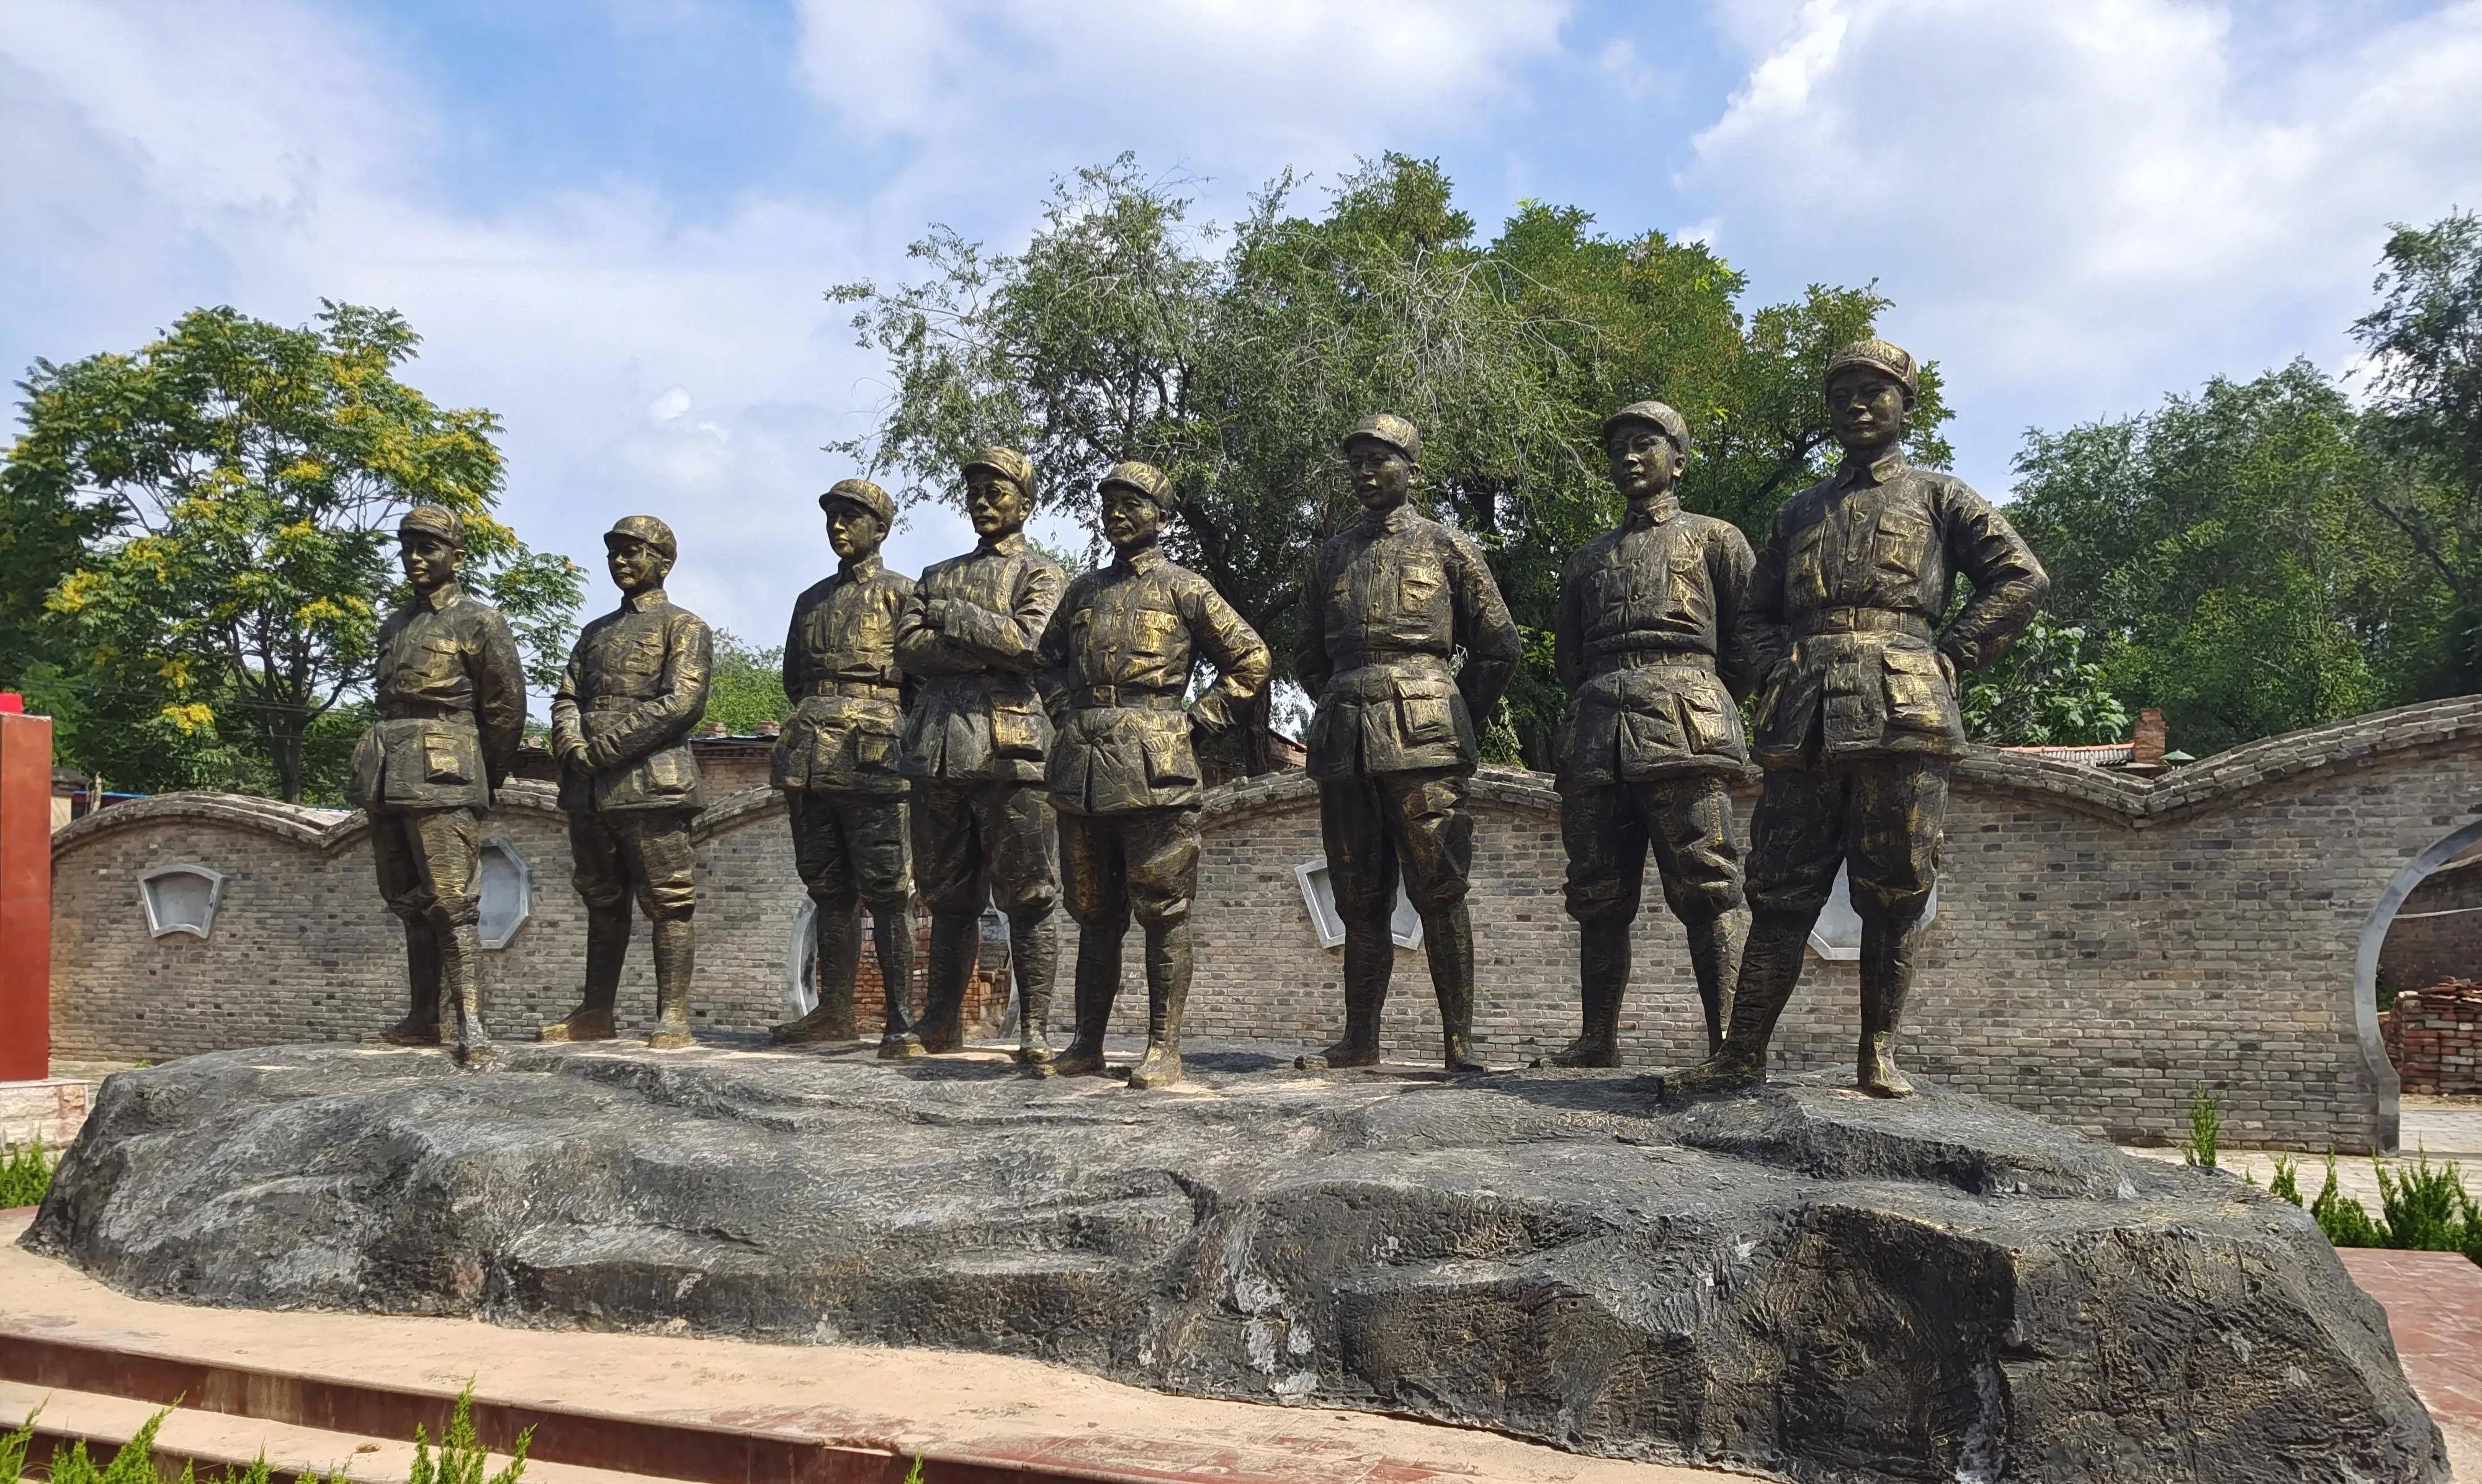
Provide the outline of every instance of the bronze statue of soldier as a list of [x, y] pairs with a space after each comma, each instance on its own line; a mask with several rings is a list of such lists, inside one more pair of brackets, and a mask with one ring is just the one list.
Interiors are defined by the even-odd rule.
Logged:
[[1363, 515], [1316, 549], [1305, 582], [1297, 674], [1317, 702], [1307, 742], [1307, 771], [1318, 786], [1328, 874], [1344, 931], [1345, 1034], [1323, 1052], [1298, 1059], [1303, 1068], [1368, 1067], [1380, 1060], [1380, 1018], [1395, 959], [1389, 923], [1400, 878], [1423, 924], [1425, 952], [1441, 1015], [1444, 1064], [1452, 1073], [1487, 1070], [1469, 1053], [1474, 977], [1467, 893], [1473, 829], [1465, 796], [1477, 759], [1474, 725], [1491, 717], [1520, 657], [1518, 632], [1480, 550], [1469, 538], [1417, 514], [1409, 501], [1419, 473], [1420, 437], [1409, 419], [1382, 412], [1360, 420], [1343, 438], [1343, 457]]
[[1053, 728], [1035, 682], [1040, 642], [1064, 591], [1065, 573], [1028, 543], [1021, 530], [1034, 505], [1032, 462], [1015, 450], [993, 447], [965, 460], [966, 512], [979, 537], [975, 549], [927, 568], [899, 617], [896, 643], [897, 662], [917, 688], [900, 747], [900, 770], [912, 782], [912, 835], [917, 876], [932, 921], [926, 1007], [916, 1028], [925, 1050], [937, 1054], [963, 1047], [962, 1002], [976, 967], [980, 944], [979, 915], [988, 895], [1009, 919], [1013, 967], [1020, 994], [1020, 1063], [1036, 1066], [1051, 1060], [1047, 1018], [1057, 958], [1058, 847], [1053, 814], [1042, 786]]
[[1621, 1005], [1631, 974], [1631, 936], [1650, 847], [1670, 908], [1684, 929], [1712, 1052], [1720, 1047], [1746, 929], [1741, 862], [1729, 783], [1749, 771], [1738, 701], [1751, 687], [1742, 610], [1756, 560], [1744, 536], [1731, 523], [1682, 510], [1675, 487], [1687, 463], [1688, 429], [1680, 413], [1657, 400], [1622, 408], [1602, 424], [1611, 478], [1628, 505], [1623, 524], [1586, 543], [1568, 563], [1558, 596], [1554, 627], [1556, 667], [1572, 700], [1557, 751], [1570, 913], [1579, 924], [1583, 1032], [1550, 1061], [1570, 1067], [1615, 1067]]
[[584, 995], [579, 1008], [539, 1032], [546, 1042], [612, 1039], [618, 985], [631, 938], [631, 897], [651, 921], [657, 1017], [647, 1045], [659, 1050], [693, 1046], [688, 1008], [695, 969], [692, 821], [703, 806], [700, 776], [688, 740], [705, 711], [712, 667], [712, 640], [705, 623], [671, 602], [662, 585], [678, 554], [673, 533], [651, 516], [621, 517], [604, 537], [609, 573], [623, 596], [620, 609], [588, 623], [577, 640], [552, 707], [551, 750], [560, 763], [559, 803], [568, 816], [574, 884], [589, 912]]
[[[1668, 1079], [1667, 1090], [1690, 1094], [1745, 1087], [1764, 1080], [1768, 1042], [1802, 970], [1809, 933], [1842, 865], [1862, 925], [1858, 1086], [1873, 1096], [1904, 1097], [1914, 1090], [1891, 1054], [1913, 976], [1917, 926], [1938, 876], [1949, 771], [1966, 745], [1955, 677], [1998, 658], [2034, 612], [2049, 585], [2041, 565], [2008, 521], [1958, 478], [1909, 464], [1899, 444], [1918, 385], [1914, 358], [1882, 339], [1847, 345], [1831, 358], [1824, 378], [1831, 421], [1845, 455], [1836, 472], [1790, 499], [1777, 514], [1750, 587], [1749, 619], [1770, 630], [1759, 649], [1775, 658], [1761, 681], [1754, 753], [1766, 774], [1753, 821], [1748, 884], [1753, 917], [1726, 1043], [1703, 1062]], [[1945, 624], [1955, 575], [1967, 578], [1972, 595]]]
[[810, 1012], [771, 1031], [777, 1043], [849, 1041], [856, 1037], [854, 995], [860, 952], [859, 908], [868, 904], [884, 988], [885, 1019], [879, 1055], [889, 1060], [923, 1055], [908, 1008], [914, 954], [907, 781], [896, 769], [895, 747], [902, 721], [902, 685], [895, 653], [897, 622], [915, 583], [885, 566], [878, 553], [894, 520], [894, 501], [878, 484], [847, 478], [819, 498], [839, 570], [797, 597], [783, 649], [783, 686], [795, 707], [772, 755], [772, 782], [785, 794], [798, 872], [813, 904], [816, 1005]]
[[[1101, 529], [1117, 553], [1113, 563], [1073, 579], [1041, 644], [1045, 690], [1057, 708], [1047, 782], [1057, 820], [1068, 907], [1081, 929], [1075, 973], [1076, 1031], [1069, 1049], [1043, 1071], [1061, 1075], [1103, 1073], [1103, 1043], [1122, 975], [1122, 943], [1133, 913], [1144, 933], [1149, 1006], [1148, 1047], [1128, 1080], [1137, 1089], [1171, 1085], [1181, 1078], [1179, 1037], [1193, 967], [1189, 914], [1200, 855], [1201, 775], [1191, 732], [1220, 733], [1266, 682], [1271, 665], [1267, 646], [1205, 579], [1169, 561], [1157, 545], [1163, 524], [1179, 507], [1178, 491], [1158, 468], [1141, 462], [1122, 462], [1100, 480]], [[1199, 657], [1214, 665], [1218, 680], [1184, 709], [1184, 697]]]
[[410, 994], [409, 1014], [382, 1035], [394, 1045], [428, 1046], [452, 1042], [461, 1062], [488, 1054], [480, 981], [480, 811], [490, 808], [521, 741], [526, 710], [525, 675], [512, 632], [500, 613], [463, 592], [459, 580], [463, 532], [460, 516], [436, 505], [417, 505], [401, 517], [397, 535], [409, 595], [378, 629], [374, 698], [379, 718], [356, 744], [348, 795], [369, 817], [380, 892], [406, 931]]

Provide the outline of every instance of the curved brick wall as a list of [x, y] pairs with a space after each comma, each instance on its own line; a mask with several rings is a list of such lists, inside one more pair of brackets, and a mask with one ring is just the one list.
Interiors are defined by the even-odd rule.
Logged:
[[[1951, 808], [1946, 876], [1909, 1020], [1909, 1065], [1942, 1080], [2123, 1140], [2175, 1136], [2197, 1085], [2222, 1091], [2229, 1140], [2359, 1150], [2393, 1144], [2396, 1089], [2362, 976], [2377, 961], [2373, 913], [2390, 913], [2464, 830], [2482, 830], [2482, 697], [2362, 717], [2241, 748], [2152, 782], [2014, 755], [1979, 753], [1960, 765]], [[354, 1038], [402, 1013], [402, 935], [376, 900], [362, 821], [227, 795], [175, 795], [119, 806], [65, 828], [55, 838], [54, 1038], [58, 1055], [153, 1058], [287, 1040]], [[1260, 1043], [1276, 1057], [1330, 1040], [1339, 1020], [1336, 950], [1321, 948], [1295, 884], [1294, 866], [1319, 853], [1314, 789], [1299, 773], [1219, 789], [1207, 803], [1191, 1022], [1198, 1041]], [[1477, 1037], [1488, 1056], [1527, 1060], [1574, 1033], [1573, 930], [1561, 908], [1557, 800], [1541, 775], [1489, 769], [1476, 782]], [[728, 796], [700, 819], [700, 1022], [753, 1026], [780, 1017], [786, 941], [801, 899], [778, 799], [757, 788]], [[514, 1030], [568, 1009], [579, 978], [583, 914], [568, 885], [565, 830], [546, 786], [513, 783], [486, 831], [513, 841], [534, 869], [533, 917], [507, 947], [486, 956], [495, 1024]], [[1690, 1058], [1703, 1041], [1677, 931], [1650, 888], [1624, 1032], [1628, 1061], [1651, 1068]], [[1853, 966], [1814, 960], [1778, 1039], [1782, 1066], [1843, 1066], [1856, 1035]], [[149, 938], [137, 894], [142, 871], [191, 861], [227, 873], [213, 936]], [[1402, 951], [1389, 1012], [1390, 1050], [1412, 1059], [1432, 1055], [1438, 1027], [1419, 953]], [[642, 927], [622, 1007], [643, 1016], [652, 999]], [[1134, 982], [1119, 1012], [1124, 1029], [1140, 1029], [1145, 1006]]]

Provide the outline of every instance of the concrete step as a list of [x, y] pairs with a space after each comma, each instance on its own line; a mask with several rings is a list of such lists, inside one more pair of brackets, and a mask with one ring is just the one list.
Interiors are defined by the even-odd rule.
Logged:
[[[409, 1442], [184, 1408], [166, 1414], [154, 1440], [152, 1458], [162, 1477], [176, 1481], [188, 1466], [203, 1476], [245, 1469], [263, 1456], [280, 1479], [312, 1473], [325, 1480], [339, 1475], [357, 1484], [406, 1484], [415, 1452]], [[0, 1419], [13, 1426], [32, 1417], [35, 1432], [26, 1462], [34, 1469], [46, 1468], [56, 1448], [82, 1442], [98, 1467], [165, 1408], [147, 1402], [80, 1391], [0, 1381]], [[645, 1475], [529, 1460], [524, 1478], [534, 1484], [646, 1484]], [[487, 1476], [508, 1463], [507, 1456], [494, 1453], [486, 1468]]]
[[211, 1470], [248, 1465], [262, 1445], [289, 1470], [345, 1464], [356, 1482], [404, 1484], [415, 1422], [436, 1433], [461, 1387], [473, 1383], [472, 1422], [485, 1444], [499, 1450], [532, 1425], [527, 1484], [584, 1484], [589, 1478], [692, 1481], [696, 1484], [900, 1484], [918, 1458], [925, 1484], [1022, 1484], [1060, 1479], [1129, 1484], [1719, 1484], [1747, 1475], [1584, 1456], [1487, 1433], [1360, 1413], [1164, 1395], [1037, 1362], [1000, 1357], [826, 1343], [789, 1346], [660, 1335], [508, 1329], [461, 1319], [208, 1309], [131, 1298], [14, 1245], [28, 1218], [0, 1213], [0, 1424], [13, 1425], [44, 1395], [63, 1399], [40, 1421], [51, 1437], [84, 1436], [101, 1456], [165, 1405], [181, 1402], [159, 1435], [176, 1471], [184, 1449]]

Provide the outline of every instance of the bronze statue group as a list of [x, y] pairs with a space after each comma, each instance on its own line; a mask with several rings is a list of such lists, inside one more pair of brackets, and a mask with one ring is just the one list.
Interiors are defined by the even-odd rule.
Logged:
[[[1906, 351], [1874, 338], [1839, 350], [1824, 377], [1840, 466], [1783, 505], [1757, 553], [1730, 523], [1681, 510], [1676, 490], [1692, 444], [1684, 417], [1656, 400], [1624, 406], [1601, 429], [1624, 520], [1570, 558], [1557, 597], [1556, 667], [1572, 702], [1558, 746], [1569, 911], [1579, 924], [1583, 1032], [1550, 1060], [1565, 1067], [1612, 1067], [1648, 853], [1688, 941], [1710, 1054], [1665, 1084], [1685, 1094], [1753, 1085], [1840, 866], [1862, 922], [1859, 1087], [1884, 1097], [1913, 1091], [1891, 1056], [1941, 850], [1948, 771], [1965, 745], [1956, 677], [1997, 658], [2039, 605], [2048, 579], [2006, 519], [1958, 479], [1911, 465], [1899, 451], [1918, 375]], [[989, 447], [962, 465], [976, 547], [909, 579], [879, 560], [896, 507], [878, 485], [851, 478], [820, 497], [838, 570], [797, 598], [782, 655], [794, 708], [773, 755], [816, 930], [817, 1008], [772, 1032], [779, 1043], [851, 1042], [864, 905], [885, 993], [882, 1058], [959, 1050], [987, 900], [1007, 917], [1019, 1001], [1017, 1061], [1037, 1075], [1099, 1075], [1129, 921], [1142, 927], [1149, 1024], [1133, 1089], [1178, 1081], [1203, 788], [1193, 737], [1225, 731], [1270, 676], [1268, 647], [1206, 580], [1166, 559], [1157, 542], [1182, 492], [1152, 464], [1115, 464], [1096, 490], [1113, 562], [1070, 580], [1021, 533], [1036, 499], [1036, 470], [1020, 452]], [[1307, 573], [1296, 672], [1316, 702], [1307, 748], [1343, 943], [1344, 1034], [1302, 1068], [1372, 1067], [1395, 952], [1389, 925], [1400, 883], [1419, 916], [1449, 1071], [1483, 1071], [1469, 1047], [1475, 973], [1467, 896], [1476, 722], [1491, 717], [1519, 660], [1519, 635], [1477, 544], [1413, 509], [1422, 440], [1410, 420], [1378, 412], [1345, 435], [1341, 452], [1362, 517], [1320, 544]], [[551, 743], [589, 925], [583, 1002], [541, 1040], [609, 1040], [635, 900], [653, 924], [657, 1047], [687, 1047], [695, 949], [691, 822], [703, 801], [689, 739], [704, 711], [712, 659], [709, 630], [663, 592], [677, 546], [663, 521], [633, 515], [604, 537], [621, 606], [584, 627], [553, 702]], [[458, 587], [459, 517], [428, 505], [408, 513], [398, 533], [410, 598], [381, 626], [376, 722], [356, 753], [352, 798], [370, 814], [381, 890], [407, 932], [412, 1010], [386, 1039], [488, 1055], [479, 982], [479, 821], [522, 740], [524, 679], [507, 623]], [[1048, 1035], [1061, 898], [1079, 926], [1072, 1040], [1056, 1052]], [[1763, 770], [1746, 873], [1728, 787], [1755, 762]], [[910, 1015], [915, 886], [932, 918], [924, 1013]], [[1188, 697], [1201, 661], [1215, 682]]]

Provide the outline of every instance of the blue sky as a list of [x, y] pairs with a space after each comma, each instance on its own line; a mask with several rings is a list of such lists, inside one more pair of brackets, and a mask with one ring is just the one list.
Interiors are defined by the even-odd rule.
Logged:
[[[2002, 498], [2021, 432], [2135, 411], [2216, 374], [2248, 376], [2302, 354], [2342, 371], [2387, 225], [2482, 202], [2482, 3], [2157, 0], [1690, 0], [1628, 5], [1536, 0], [923, 0], [908, 4], [699, 0], [435, 0], [320, 6], [281, 0], [0, 1], [0, 364], [133, 349], [190, 305], [223, 302], [281, 322], [306, 320], [322, 296], [398, 306], [428, 338], [412, 379], [438, 399], [500, 411], [511, 466], [505, 513], [531, 541], [591, 561], [613, 516], [644, 510], [673, 521], [685, 548], [673, 594], [725, 627], [772, 643], [791, 596], [831, 563], [812, 500], [844, 470], [818, 448], [865, 426], [883, 392], [825, 287], [904, 273], [903, 248], [935, 220], [997, 245], [1020, 242], [1050, 177], [1130, 148], [1149, 167], [1199, 176], [1201, 215], [1228, 219], [1251, 189], [1289, 164], [1319, 182], [1384, 149], [1439, 156], [1485, 225], [1528, 198], [1585, 206], [1611, 230], [1701, 234], [1753, 278], [1752, 307], [1820, 282], [1878, 281], [1896, 303], [1883, 329], [1947, 370], [1960, 473]], [[910, 570], [969, 540], [957, 517], [923, 509], [889, 546]]]

